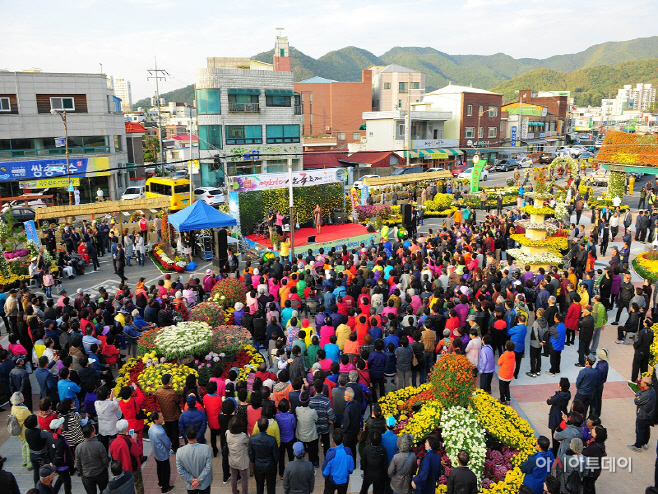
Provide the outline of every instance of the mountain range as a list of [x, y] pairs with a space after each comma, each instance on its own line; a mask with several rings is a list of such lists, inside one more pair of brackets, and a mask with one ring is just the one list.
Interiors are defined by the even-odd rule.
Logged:
[[[569, 89], [558, 85], [562, 77], [567, 81], [568, 77], [562, 74], [600, 66], [613, 66], [614, 70], [600, 69], [587, 73], [593, 77], [597, 71], [603, 76], [614, 73], [615, 88], [607, 87], [605, 81], [596, 93], [605, 95], [619, 86], [618, 80], [623, 80], [622, 85], [637, 82], [652, 82], [644, 79], [647, 67], [631, 65], [622, 67], [625, 62], [641, 61], [655, 58], [658, 53], [658, 36], [618, 42], [608, 42], [592, 46], [581, 52], [554, 56], [544, 59], [524, 58], [516, 59], [503, 53], [491, 55], [451, 55], [430, 47], [396, 47], [379, 56], [361, 48], [350, 46], [330, 52], [315, 59], [293, 47], [289, 48], [295, 82], [315, 76], [341, 81], [361, 81], [361, 71], [373, 65], [399, 64], [426, 73], [426, 88], [428, 92], [452, 83], [490, 89], [499, 88], [508, 97], [522, 84], [529, 81], [515, 78], [525, 75], [531, 75], [530, 81], [540, 81], [543, 75], [556, 82], [549, 89]], [[193, 87], [189, 86], [163, 95], [168, 100], [193, 102]], [[254, 59], [266, 62], [272, 62], [273, 50], [255, 54]], [[576, 91], [576, 104], [588, 104], [590, 99], [578, 95], [584, 91]], [[146, 106], [148, 99], [136, 101], [135, 106]], [[586, 80], [579, 74], [577, 80]]]

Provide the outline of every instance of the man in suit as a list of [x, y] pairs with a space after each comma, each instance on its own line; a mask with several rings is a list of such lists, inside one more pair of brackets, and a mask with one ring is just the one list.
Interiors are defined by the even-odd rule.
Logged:
[[634, 355], [632, 363], [632, 370], [631, 381], [635, 382], [638, 377], [648, 370], [650, 351], [653, 341], [653, 332], [651, 328], [652, 322], [650, 319], [644, 319], [643, 326], [637, 334], [633, 344], [634, 350]]
[[115, 258], [117, 271], [116, 275], [117, 274], [120, 278], [123, 283], [129, 279], [125, 277], [124, 272], [126, 261], [125, 252], [120, 242], [116, 242], [116, 251]]
[[626, 231], [627, 230], [630, 228], [630, 227], [632, 223], [632, 214], [629, 209], [625, 215], [623, 221], [623, 225]]

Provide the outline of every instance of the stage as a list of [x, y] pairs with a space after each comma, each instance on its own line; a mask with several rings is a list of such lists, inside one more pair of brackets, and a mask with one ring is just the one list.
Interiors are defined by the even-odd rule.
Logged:
[[[321, 247], [327, 251], [333, 247], [342, 250], [342, 246], [346, 245], [348, 250], [359, 247], [361, 243], [369, 245], [372, 240], [379, 241], [379, 234], [375, 232], [369, 232], [367, 228], [358, 224], [348, 223], [340, 225], [326, 225], [321, 228], [321, 235], [316, 235], [315, 227], [298, 229], [294, 233], [294, 246], [296, 254], [305, 253], [310, 247], [315, 255]], [[245, 238], [250, 245], [270, 250], [273, 248], [269, 238], [263, 238], [259, 235], [250, 235]], [[308, 243], [308, 236], [315, 236], [315, 243]]]

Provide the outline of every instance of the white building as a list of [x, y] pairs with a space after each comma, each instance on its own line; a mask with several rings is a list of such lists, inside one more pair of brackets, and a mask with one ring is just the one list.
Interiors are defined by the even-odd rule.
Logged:
[[118, 79], [114, 79], [114, 92], [117, 97], [121, 99], [121, 108], [124, 113], [130, 112], [132, 109], [132, 102], [131, 85], [130, 81], [120, 78], [116, 78]]
[[368, 70], [372, 71], [372, 107], [373, 111], [384, 111], [407, 110], [409, 103], [413, 104], [422, 101], [425, 91], [425, 74], [419, 71], [395, 64], [386, 66], [372, 66]]
[[[291, 164], [294, 170], [302, 170], [301, 132], [303, 121], [299, 99], [293, 89], [293, 73], [288, 70], [272, 70], [277, 67], [289, 68], [288, 46], [286, 37], [278, 37], [275, 51], [277, 62], [276, 66], [241, 58], [207, 58], [207, 67], [198, 71], [196, 82], [196, 98], [199, 144], [201, 160], [201, 185], [216, 185], [223, 182], [224, 172], [231, 176], [238, 174], [285, 172]], [[219, 166], [208, 159], [216, 156], [222, 161]]]
[[8, 72], [0, 70], [0, 168], [4, 170], [0, 176], [0, 195], [7, 197], [20, 195], [19, 182], [30, 181], [32, 185], [39, 179], [63, 178], [60, 185], [50, 189], [55, 193], [63, 191], [62, 201], [68, 202], [65, 146], [60, 145], [67, 139], [63, 139], [68, 133], [69, 161], [69, 173], [76, 173], [81, 181], [82, 202], [94, 201], [97, 185], [102, 188], [106, 197], [116, 198], [128, 182], [127, 172], [121, 171], [127, 162], [125, 125], [118, 99], [109, 88], [105, 74], [60, 73], [46, 73], [38, 71]]
[[617, 98], [627, 98], [630, 102], [630, 108], [637, 110], [648, 111], [652, 105], [656, 100], [656, 88], [653, 88], [651, 84], [638, 83], [634, 86], [629, 84], [618, 90]]
[[602, 99], [601, 112], [603, 116], [610, 116], [619, 115], [623, 114], [626, 110], [630, 109], [632, 101], [628, 97], [624, 96], [617, 96], [619, 97], [608, 99]]

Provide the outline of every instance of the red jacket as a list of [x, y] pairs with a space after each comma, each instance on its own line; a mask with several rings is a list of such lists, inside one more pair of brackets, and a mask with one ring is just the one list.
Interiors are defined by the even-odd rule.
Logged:
[[220, 429], [218, 417], [221, 412], [222, 408], [222, 397], [218, 395], [206, 395], [204, 398], [204, 405], [207, 417], [208, 423], [208, 428], [217, 430]]
[[574, 302], [572, 302], [568, 309], [567, 314], [565, 318], [565, 325], [567, 329], [574, 330], [578, 330], [578, 324], [582, 308], [581, 304]]
[[[112, 459], [122, 462], [123, 470], [133, 472], [133, 461], [131, 460], [131, 456], [137, 460], [137, 465], [140, 465], [142, 453], [142, 449], [136, 441], [126, 435], [119, 434], [111, 443], [109, 448]], [[127, 439], [130, 441], [131, 444], [129, 448]]]
[[134, 429], [135, 431], [142, 430], [144, 425], [144, 420], [137, 420], [136, 416], [142, 406], [144, 400], [144, 396], [142, 392], [138, 387], [134, 391], [133, 396], [127, 401], [120, 399], [118, 403], [123, 414], [123, 418], [127, 420], [129, 424], [129, 429]]

